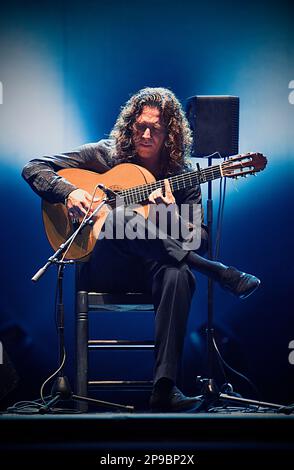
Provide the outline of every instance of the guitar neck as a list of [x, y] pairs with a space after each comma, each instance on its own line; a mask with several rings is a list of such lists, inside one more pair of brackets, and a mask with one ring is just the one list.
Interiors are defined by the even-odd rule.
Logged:
[[[216, 179], [222, 178], [221, 165], [215, 165], [201, 170], [196, 170], [178, 175], [174, 176], [168, 178], [172, 192], [191, 187]], [[159, 180], [152, 183], [147, 184], [134, 187], [118, 192], [119, 197], [123, 198], [127, 205], [141, 203], [147, 200], [151, 192], [159, 188], [164, 189], [164, 180]]]

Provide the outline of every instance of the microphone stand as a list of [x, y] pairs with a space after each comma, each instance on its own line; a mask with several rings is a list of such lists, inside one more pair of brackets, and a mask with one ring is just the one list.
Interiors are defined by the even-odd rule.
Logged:
[[71, 399], [91, 403], [99, 406], [130, 411], [134, 410], [134, 406], [125, 405], [99, 400], [94, 399], [73, 394], [70, 385], [68, 378], [64, 374], [65, 343], [64, 332], [64, 314], [63, 291], [63, 278], [65, 265], [70, 264], [74, 264], [74, 260], [63, 261], [59, 259], [60, 257], [72, 243], [78, 234], [88, 225], [93, 225], [93, 218], [108, 201], [108, 197], [104, 197], [93, 213], [84, 219], [83, 221], [70, 237], [63, 243], [60, 246], [53, 255], [49, 257], [45, 265], [37, 271], [31, 280], [36, 283], [52, 264], [58, 264], [58, 291], [57, 316], [57, 322], [59, 357], [59, 361], [58, 376], [51, 389], [51, 399], [38, 409], [39, 413], [44, 413], [52, 411], [51, 407], [61, 400], [69, 400]]
[[[294, 405], [287, 406], [279, 404], [271, 403], [243, 398], [234, 392], [223, 393], [219, 391], [218, 387], [214, 378], [214, 353], [215, 353], [213, 320], [214, 308], [214, 300], [213, 296], [214, 292], [214, 284], [213, 279], [209, 276], [208, 281], [207, 306], [207, 325], [206, 329], [207, 341], [207, 366], [208, 378], [203, 378], [198, 375], [196, 382], [202, 384], [202, 393], [199, 397], [202, 401], [201, 409], [209, 409], [209, 406], [218, 401], [226, 403], [231, 402], [239, 405], [260, 407], [269, 408], [281, 413], [290, 414], [294, 411]], [[214, 260], [213, 245], [213, 209], [212, 186], [212, 182], [211, 179], [208, 183], [207, 206], [208, 247], [207, 254], [209, 260]], [[208, 166], [212, 166], [213, 158], [217, 158], [217, 152], [208, 156]], [[201, 167], [197, 164], [199, 171]], [[230, 383], [228, 388], [231, 388]]]

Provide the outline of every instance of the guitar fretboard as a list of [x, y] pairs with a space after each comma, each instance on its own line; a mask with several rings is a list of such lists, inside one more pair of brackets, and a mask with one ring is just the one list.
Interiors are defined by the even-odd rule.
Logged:
[[[221, 169], [221, 165], [216, 165], [200, 170], [195, 170], [168, 178], [172, 192], [191, 187], [222, 177]], [[123, 199], [126, 205], [137, 204], [141, 203], [147, 200], [150, 194], [155, 190], [159, 188], [164, 189], [164, 180], [159, 180], [154, 182], [130, 188], [117, 192], [118, 196]], [[110, 199], [109, 202], [114, 202], [114, 199]]]

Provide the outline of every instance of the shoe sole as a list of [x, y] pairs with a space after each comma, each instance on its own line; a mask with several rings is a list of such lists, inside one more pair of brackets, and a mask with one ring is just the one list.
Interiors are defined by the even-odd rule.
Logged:
[[240, 299], [244, 299], [247, 298], [257, 290], [261, 283], [261, 281], [257, 279], [257, 282], [255, 286], [249, 291], [248, 292], [243, 294], [239, 296]]

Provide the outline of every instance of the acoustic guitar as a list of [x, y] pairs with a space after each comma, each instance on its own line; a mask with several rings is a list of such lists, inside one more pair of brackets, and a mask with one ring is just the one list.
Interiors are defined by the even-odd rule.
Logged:
[[[92, 226], [87, 225], [76, 238], [66, 254], [65, 259], [81, 259], [86, 257], [92, 252], [108, 214], [115, 206], [117, 200], [125, 205], [137, 205], [137, 210], [147, 219], [149, 211], [148, 196], [157, 188], [164, 188], [164, 180], [158, 180], [146, 169], [138, 165], [130, 163], [122, 163], [102, 174], [97, 173], [87, 170], [69, 168], [60, 170], [58, 174], [79, 188], [92, 194], [99, 183], [116, 194], [117, 198], [108, 194], [108, 201], [96, 215]], [[211, 166], [204, 169], [191, 171], [168, 178], [172, 192], [224, 177], [232, 178], [243, 177], [254, 174], [264, 169], [267, 163], [267, 158], [259, 153], [248, 153], [229, 158], [220, 164]], [[52, 204], [42, 200], [42, 212], [46, 235], [54, 251], [73, 233], [76, 228], [68, 214], [66, 206], [61, 203]], [[101, 189], [97, 189], [95, 196], [101, 200], [105, 197], [105, 192]], [[96, 208], [99, 202], [95, 202], [92, 209]]]

